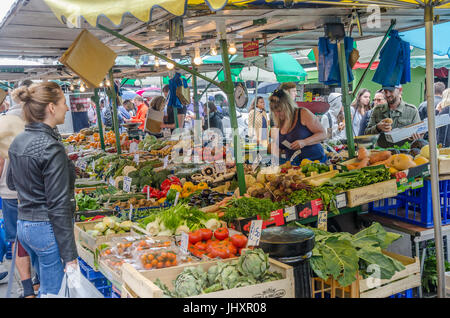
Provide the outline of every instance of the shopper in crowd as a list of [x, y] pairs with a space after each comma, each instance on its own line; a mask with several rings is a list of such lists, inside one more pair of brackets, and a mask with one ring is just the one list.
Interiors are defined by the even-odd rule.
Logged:
[[[21, 282], [23, 292], [20, 298], [35, 298], [35, 293], [39, 288], [39, 279], [37, 275], [32, 278], [31, 264], [30, 257], [18, 239], [17, 248], [14, 242], [17, 236], [18, 201], [17, 192], [9, 190], [6, 183], [7, 172], [9, 164], [9, 160], [6, 155], [9, 149], [2, 149], [4, 156], [0, 155], [0, 195], [3, 204], [2, 211], [5, 227], [6, 240], [12, 243], [12, 250], [17, 250], [15, 263]], [[15, 132], [10, 131], [6, 132], [9, 136], [12, 132], [14, 136], [23, 131], [24, 124], [22, 107], [22, 103], [15, 103], [3, 119], [8, 120], [5, 118], [13, 115], [18, 124], [14, 124]], [[16, 84], [15, 88], [23, 86], [27, 87], [31, 85], [33, 81], [25, 80]], [[0, 124], [0, 130], [4, 129], [8, 129], [6, 124]]]
[[[303, 108], [298, 108], [292, 98], [283, 89], [278, 89], [273, 92], [269, 99], [271, 112], [274, 115], [275, 127], [279, 129], [279, 133], [278, 138], [273, 134], [272, 138], [278, 139], [277, 149], [271, 148], [272, 154], [278, 156], [280, 164], [290, 160], [293, 165], [299, 165], [302, 159], [318, 160], [325, 163], [326, 157], [323, 147], [320, 142], [326, 139], [326, 133], [319, 120], [314, 114], [307, 109]], [[271, 131], [274, 134], [276, 130]]]
[[364, 135], [372, 112], [375, 107], [382, 104], [386, 104], [386, 102], [382, 89], [381, 89], [376, 92], [372, 102], [372, 106], [371, 106], [369, 111], [367, 111], [361, 120], [359, 131], [359, 135]]
[[101, 98], [99, 103], [101, 111], [102, 120], [103, 124], [107, 127], [112, 127], [113, 125], [113, 119], [112, 110], [110, 105], [107, 105], [106, 100], [103, 98]]
[[359, 136], [360, 126], [361, 122], [366, 114], [370, 109], [370, 99], [371, 95], [369, 89], [363, 88], [358, 91], [356, 98], [351, 105], [352, 125], [353, 136]]
[[281, 84], [279, 88], [280, 89], [284, 90], [290, 96], [294, 102], [296, 101], [297, 93], [297, 88], [295, 83], [293, 82], [285, 82]]
[[93, 100], [94, 96], [92, 96], [91, 99], [87, 113], [88, 113], [88, 117], [90, 125], [94, 125], [98, 122], [97, 121], [96, 105], [95, 102]]
[[203, 107], [203, 111], [205, 115], [204, 117], [203, 130], [206, 130], [210, 128], [214, 128], [219, 129], [223, 136], [223, 128], [222, 119], [220, 115], [218, 114], [217, 109], [214, 103], [210, 102], [207, 102]]
[[134, 105], [132, 101], [130, 100], [125, 100], [122, 105], [118, 107], [118, 112], [125, 122], [131, 119], [131, 112], [134, 108]]
[[73, 127], [74, 132], [78, 132], [82, 129], [87, 128], [89, 128], [89, 122], [88, 113], [85, 109], [85, 106], [81, 103], [77, 103], [76, 105], [76, 109], [77, 111], [72, 113]]
[[161, 126], [163, 123], [164, 113], [164, 109], [166, 102], [165, 98], [162, 96], [156, 96], [151, 100], [149, 109], [146, 117], [145, 132], [158, 138], [160, 138], [163, 136], [161, 132]]
[[[436, 110], [436, 114], [440, 112], [436, 108], [441, 101], [442, 99], [443, 93], [445, 89], [445, 84], [441, 82], [437, 82], [435, 83], [434, 84], [434, 105], [433, 105]], [[423, 120], [427, 118], [428, 117], [427, 112], [427, 102], [426, 100], [420, 104], [418, 109], [419, 111], [420, 119]]]
[[135, 105], [137, 108], [137, 112], [135, 116], [131, 117], [130, 121], [135, 123], [139, 123], [140, 124], [138, 128], [143, 131], [145, 126], [145, 121], [148, 110], [148, 106], [144, 103], [144, 99], [141, 96], [137, 95], [133, 100]]
[[249, 136], [256, 138], [257, 143], [261, 143], [262, 144], [267, 145], [268, 141], [268, 117], [265, 110], [265, 102], [263, 97], [259, 96], [253, 100], [250, 107], [249, 111], [248, 120], [249, 132]]
[[[395, 128], [400, 128], [420, 122], [419, 112], [415, 106], [404, 102], [401, 97], [401, 92], [398, 86], [394, 87], [382, 87], [387, 104], [379, 105], [373, 109], [365, 134], [380, 134], [377, 144], [381, 147], [385, 148], [389, 148], [396, 145], [401, 146], [408, 140], [403, 140], [397, 143], [392, 143], [387, 141], [383, 133], [391, 132], [390, 131]], [[414, 134], [411, 139], [413, 140], [421, 138], [423, 135]]]
[[[166, 108], [166, 114], [164, 122], [161, 127], [162, 128], [169, 128], [173, 131], [176, 127], [175, 119], [174, 114], [174, 109], [171, 105], [167, 105]], [[183, 108], [178, 108], [177, 111], [177, 116], [179, 128], [183, 128], [184, 126], [185, 118], [187, 110], [186, 106], [181, 107]], [[166, 102], [168, 101], [169, 97], [169, 85], [165, 85], [163, 88], [163, 92], [165, 99], [166, 97]]]
[[341, 139], [345, 139], [345, 128], [343, 120], [343, 116], [342, 95], [339, 93], [331, 93], [328, 97], [328, 103], [330, 106], [329, 110], [321, 117], [321, 124], [327, 134], [327, 139], [336, 141]]
[[53, 129], [58, 125], [64, 123], [65, 115], [68, 109], [64, 95], [59, 85], [53, 82], [44, 82], [26, 87], [20, 87], [13, 92], [14, 100], [22, 104], [24, 117], [26, 123], [25, 130], [15, 138], [9, 149], [10, 164], [7, 173], [7, 185], [10, 190], [17, 191], [19, 203], [18, 208], [17, 234], [19, 240], [31, 257], [32, 263], [40, 279], [39, 295], [52, 294], [57, 294], [60, 290], [64, 272], [77, 266], [77, 251], [74, 237], [73, 214], [75, 210], [74, 190], [75, 174], [74, 166], [67, 156], [59, 135]]
[[[437, 143], [442, 145], [444, 148], [450, 147], [450, 125], [446, 125], [446, 126], [439, 127], [437, 130]], [[439, 115], [446, 114], [450, 114], [450, 89], [448, 88], [443, 91], [442, 98], [437, 107], [438, 112], [439, 110]]]

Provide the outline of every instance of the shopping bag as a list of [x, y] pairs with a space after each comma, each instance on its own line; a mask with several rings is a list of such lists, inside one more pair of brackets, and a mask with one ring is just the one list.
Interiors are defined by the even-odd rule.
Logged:
[[39, 297], [44, 298], [70, 298], [70, 291], [68, 287], [67, 276], [69, 275], [65, 274], [64, 273], [63, 279], [61, 285], [60, 292], [59, 290], [58, 294], [43, 294]]

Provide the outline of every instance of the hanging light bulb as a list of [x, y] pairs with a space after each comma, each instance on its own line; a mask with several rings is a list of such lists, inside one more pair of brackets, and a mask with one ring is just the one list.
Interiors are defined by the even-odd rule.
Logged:
[[[174, 64], [169, 62], [168, 62], [166, 66], [169, 70], [173, 69], [174, 68]], [[169, 52], [168, 51], [167, 57], [170, 59], [172, 59], [171, 53]]]
[[159, 67], [160, 65], [158, 57], [155, 57], [155, 62], [154, 60], [155, 67]]
[[70, 86], [70, 90], [73, 91], [74, 90], [74, 86], [72, 83]]
[[212, 41], [211, 44], [210, 50], [210, 54], [213, 56], [216, 56], [217, 55], [217, 51], [216, 46], [214, 41]]
[[235, 46], [234, 40], [233, 42], [232, 40], [228, 49], [228, 53], [232, 55], [236, 54], [237, 50]]
[[105, 86], [104, 85], [103, 81], [98, 85], [101, 87]]
[[195, 65], [201, 65], [203, 63], [202, 59], [200, 55], [200, 49], [201, 48], [197, 47], [195, 49], [195, 55], [193, 61]]
[[111, 84], [108, 78], [105, 82], [105, 85], [109, 87], [111, 86]]
[[80, 88], [80, 92], [85, 92], [85, 88], [83, 84], [81, 84]]

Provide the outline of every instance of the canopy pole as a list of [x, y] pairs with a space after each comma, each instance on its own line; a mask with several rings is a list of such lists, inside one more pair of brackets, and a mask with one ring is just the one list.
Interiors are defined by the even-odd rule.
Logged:
[[179, 128], [178, 113], [177, 108], [175, 107], [173, 107], [174, 119], [175, 123], [175, 127], [178, 128]]
[[253, 130], [255, 126], [256, 113], [256, 110], [258, 94], [258, 88], [259, 72], [259, 67], [257, 67], [256, 85], [255, 90], [255, 97], [254, 102], [255, 100], [254, 108], [253, 125]]
[[229, 110], [231, 125], [233, 132], [234, 151], [236, 162], [236, 168], [238, 180], [240, 195], [243, 196], [246, 192], [245, 175], [244, 171], [242, 154], [241, 149], [237, 118], [235, 105], [234, 92], [234, 85], [232, 81], [230, 63], [228, 53], [228, 47], [226, 39], [221, 39], [219, 40], [222, 53], [222, 59], [224, 71], [225, 79], [225, 84], [223, 89], [227, 96], [229, 106]]
[[105, 147], [103, 131], [103, 127], [102, 123], [100, 105], [99, 100], [99, 96], [98, 92], [99, 90], [100, 89], [96, 88], [94, 90], [94, 95], [93, 100], [96, 105], [97, 123], [99, 131], [99, 134], [101, 146], [102, 150], [105, 151]]
[[115, 133], [116, 143], [117, 154], [121, 154], [120, 134], [119, 131], [118, 115], [117, 110], [117, 96], [114, 83], [113, 73], [112, 68], [109, 71], [109, 78], [111, 85], [110, 89], [109, 87], [110, 98], [112, 101], [112, 110], [114, 130]]
[[[197, 76], [194, 75], [192, 76], [193, 80], [193, 96], [194, 110], [196, 118], [196, 120], [200, 120], [199, 109], [198, 99], [197, 88]], [[196, 70], [195, 66], [194, 69], [195, 70]]]
[[368, 66], [364, 71], [358, 83], [354, 89], [353, 90], [352, 95], [352, 99], [354, 99], [365, 78], [367, 75], [372, 65], [379, 53], [379, 52], [384, 45], [391, 31], [394, 27], [396, 23], [396, 19], [392, 19], [394, 20], [391, 20], [391, 24], [387, 31], [382, 40], [379, 44], [375, 52], [370, 61]]
[[434, 72], [433, 49], [433, 20], [434, 16], [433, 7], [433, 2], [430, 0], [425, 3], [424, 15], [425, 27], [426, 57], [426, 77], [427, 107], [429, 143], [430, 161], [431, 185], [434, 227], [436, 256], [436, 265], [438, 277], [437, 284], [437, 292], [438, 298], [445, 298], [445, 273], [443, 249], [443, 243], [441, 229], [441, 218], [440, 197], [437, 152], [437, 143], [435, 121], [434, 96]]
[[136, 42], [126, 37], [121, 34], [102, 25], [98, 23], [97, 27], [102, 30], [128, 43], [138, 48], [159, 58], [169, 63], [173, 63], [175, 67], [183, 70], [190, 74], [195, 75], [202, 79], [215, 85], [221, 88], [220, 83], [216, 82], [205, 76], [196, 71], [195, 71], [184, 65], [179, 64], [163, 55]]
[[347, 62], [345, 52], [345, 48], [344, 41], [342, 40], [338, 42], [338, 53], [340, 73], [341, 84], [342, 96], [342, 103], [344, 108], [345, 122], [345, 126], [347, 142], [349, 158], [355, 158], [355, 149], [353, 133], [350, 107], [350, 102], [349, 87], [347, 75]]
[[[210, 82], [199, 96], [198, 98], [201, 99], [202, 97], [213, 83]], [[216, 74], [213, 79], [214, 82], [218, 76], [218, 74], [223, 70], [223, 66]], [[221, 87], [218, 88], [222, 89]]]

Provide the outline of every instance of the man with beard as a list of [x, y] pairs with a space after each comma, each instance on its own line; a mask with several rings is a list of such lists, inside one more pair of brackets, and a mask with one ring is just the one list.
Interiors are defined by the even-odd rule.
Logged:
[[[384, 133], [389, 132], [395, 128], [400, 128], [420, 122], [420, 118], [418, 110], [416, 106], [404, 102], [401, 97], [401, 86], [397, 86], [393, 87], [383, 87], [382, 89], [387, 103], [376, 106], [373, 110], [365, 132], [366, 135], [373, 134], [380, 134], [377, 145], [384, 148], [390, 148], [396, 145], [401, 146], [408, 140], [403, 140], [397, 143], [388, 142], [385, 137]], [[418, 139], [422, 137], [421, 135], [414, 134], [411, 139]]]

